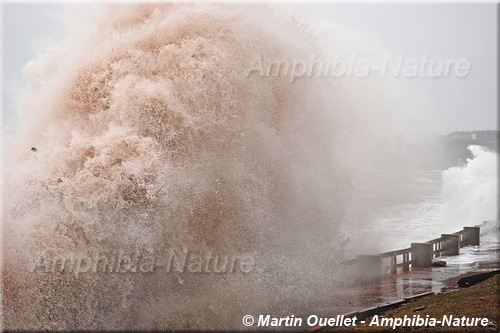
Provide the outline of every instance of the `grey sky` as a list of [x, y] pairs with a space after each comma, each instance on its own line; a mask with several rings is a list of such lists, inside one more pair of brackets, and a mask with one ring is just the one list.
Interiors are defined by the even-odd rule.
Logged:
[[[435, 58], [466, 58], [472, 66], [471, 74], [467, 78], [461, 79], [455, 77], [434, 79], [425, 78], [409, 79], [399, 79], [400, 88], [407, 92], [415, 91], [424, 101], [418, 108], [410, 102], [402, 107], [411, 111], [410, 121], [413, 131], [433, 131], [444, 133], [457, 129], [494, 129], [498, 128], [497, 117], [497, 34], [497, 12], [495, 4], [424, 4], [420, 5], [408, 4], [345, 4], [324, 3], [320, 4], [294, 4], [300, 16], [307, 20], [319, 22], [323, 21], [357, 29], [365, 33], [390, 54], [401, 54], [415, 57], [426, 55]], [[63, 9], [61, 5], [8, 3], [3, 5], [2, 25], [3, 31], [3, 71], [4, 85], [3, 89], [4, 107], [3, 113], [4, 125], [13, 127], [15, 116], [14, 94], [27, 84], [22, 75], [22, 68], [26, 62], [51, 41], [59, 41], [64, 35], [63, 25], [57, 18]]]
[[5, 126], [13, 127], [15, 119], [16, 108], [15, 103], [16, 95], [28, 84], [22, 73], [22, 69], [26, 63], [37, 55], [44, 47], [54, 42], [60, 41], [64, 36], [64, 27], [59, 17], [62, 13], [63, 6], [54, 4], [16, 3], [6, 3], [2, 5], [2, 60], [3, 82], [2, 93], [4, 108], [2, 112]]
[[327, 21], [346, 25], [361, 30], [375, 39], [391, 54], [400, 54], [416, 57], [427, 55], [433, 58], [466, 58], [472, 66], [471, 74], [463, 79], [456, 78], [422, 79], [400, 79], [399, 82], [405, 91], [416, 90], [426, 99], [425, 108], [413, 111], [412, 119], [415, 130], [446, 132], [458, 129], [498, 129], [497, 114], [497, 6], [492, 4], [403, 4], [366, 4], [362, 5], [332, 4], [328, 9], [319, 5], [309, 5], [304, 10], [303, 15], [310, 19]]

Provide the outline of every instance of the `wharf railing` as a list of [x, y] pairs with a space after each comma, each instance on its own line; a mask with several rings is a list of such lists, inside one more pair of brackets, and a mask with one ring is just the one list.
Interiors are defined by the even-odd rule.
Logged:
[[480, 243], [480, 226], [464, 227], [463, 230], [450, 234], [442, 234], [440, 238], [433, 239], [424, 243], [412, 243], [409, 248], [386, 252], [376, 255], [358, 255], [356, 258], [343, 262], [347, 265], [356, 265], [358, 280], [362, 282], [375, 282], [380, 280], [383, 275], [392, 274], [396, 274], [409, 271], [413, 268], [424, 268], [432, 266], [433, 259], [443, 256], [451, 256], [458, 255], [460, 247], [469, 246], [478, 246]]

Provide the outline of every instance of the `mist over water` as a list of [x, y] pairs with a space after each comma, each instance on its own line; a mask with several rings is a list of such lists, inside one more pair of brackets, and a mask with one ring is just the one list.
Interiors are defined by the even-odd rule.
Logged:
[[[99, 7], [90, 17], [78, 10], [67, 13], [68, 37], [63, 43], [50, 47], [25, 67], [30, 86], [19, 102], [19, 130], [7, 149], [7, 171], [5, 176], [4, 271], [3, 305], [6, 328], [31, 329], [241, 329], [242, 315], [264, 313], [284, 316], [307, 307], [307, 301], [336, 289], [344, 276], [337, 263], [345, 259], [346, 235], [354, 223], [370, 226], [381, 205], [364, 199], [370, 185], [383, 179], [366, 170], [383, 159], [387, 165], [396, 166], [398, 161], [382, 154], [385, 150], [377, 135], [391, 131], [390, 107], [377, 81], [303, 77], [290, 82], [290, 77], [248, 74], [257, 56], [263, 59], [307, 59], [334, 51], [348, 55], [357, 48], [340, 29], [327, 37], [314, 33], [316, 29], [295, 19], [292, 14], [267, 7], [247, 5], [129, 5]], [[87, 267], [87, 272], [46, 271], [40, 258], [64, 258], [72, 255], [99, 256], [114, 260], [113, 265], [127, 254], [149, 268], [145, 258], [166, 258], [172, 249], [181, 253], [186, 249], [197, 257], [208, 255], [218, 258], [222, 272], [204, 269], [181, 272], [158, 265], [150, 270], [111, 272]], [[475, 157], [464, 169], [450, 169], [443, 174], [443, 196], [449, 198], [451, 215], [454, 204], [467, 199], [458, 193], [470, 192], [485, 169], [492, 178], [492, 154], [472, 147]], [[387, 189], [377, 197], [392, 203], [397, 196], [412, 201], [415, 182], [407, 182], [403, 193]], [[491, 178], [481, 179], [479, 192], [487, 191], [486, 211], [491, 212]], [[469, 215], [466, 224], [478, 224], [483, 215]], [[241, 261], [251, 256], [250, 272], [241, 269]], [[350, 246], [364, 248], [365, 239], [352, 239]], [[239, 259], [232, 270], [220, 263]], [[409, 179], [407, 169], [395, 178]], [[479, 193], [473, 197], [483, 202]]]

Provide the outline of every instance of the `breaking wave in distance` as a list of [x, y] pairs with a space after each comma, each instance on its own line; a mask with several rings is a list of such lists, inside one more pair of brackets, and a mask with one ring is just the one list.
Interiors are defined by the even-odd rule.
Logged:
[[443, 212], [443, 221], [448, 221], [448, 224], [459, 225], [475, 225], [483, 221], [498, 220], [498, 153], [476, 145], [472, 145], [467, 148], [471, 151], [473, 158], [467, 160], [467, 165], [460, 167], [453, 167], [443, 172], [442, 176], [443, 182], [442, 191], [442, 195], [444, 203]]

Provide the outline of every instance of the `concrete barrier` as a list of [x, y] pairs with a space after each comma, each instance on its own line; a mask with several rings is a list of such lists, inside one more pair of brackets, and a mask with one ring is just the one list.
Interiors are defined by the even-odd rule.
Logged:
[[460, 244], [460, 235], [456, 234], [442, 234], [441, 237], [441, 256], [452, 256], [457, 255], [459, 254]]
[[480, 227], [464, 227], [464, 246], [478, 246], [480, 243]]
[[[357, 266], [358, 280], [363, 283], [376, 282], [381, 280], [382, 276], [388, 273], [393, 274], [398, 274], [398, 269], [401, 268], [403, 272], [410, 271], [410, 266], [413, 268], [423, 268], [432, 267], [432, 261], [435, 257], [458, 255], [461, 247], [466, 246], [478, 246], [480, 243], [480, 227], [464, 227], [464, 229], [453, 234], [442, 234], [440, 238], [433, 239], [425, 243], [411, 243], [411, 247], [404, 249], [382, 253], [378, 255], [358, 255], [356, 259], [346, 260], [344, 264]], [[386, 265], [388, 261], [390, 265]]]
[[423, 268], [427, 267], [431, 267], [432, 263], [433, 255], [433, 248], [431, 243], [411, 243], [411, 261], [412, 267]]

